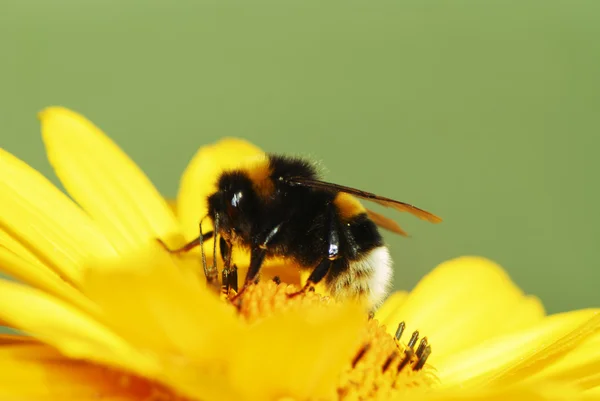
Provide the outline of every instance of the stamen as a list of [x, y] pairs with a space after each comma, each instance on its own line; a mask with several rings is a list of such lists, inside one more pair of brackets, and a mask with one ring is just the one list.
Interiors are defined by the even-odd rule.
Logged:
[[273, 282], [278, 285], [281, 284], [281, 280], [279, 276], [274, 276], [273, 278]]
[[397, 350], [396, 352], [395, 350], [386, 360], [382, 367], [382, 373], [385, 373], [388, 369], [392, 362], [396, 357], [398, 354]]
[[[356, 349], [357, 353], [353, 363], [348, 365], [341, 377], [338, 389], [338, 400], [345, 401], [368, 400], [378, 398], [398, 398], [392, 395], [403, 392], [406, 388], [419, 387], [427, 388], [432, 386], [435, 378], [429, 366], [422, 367], [422, 371], [416, 372], [414, 368], [419, 359], [416, 355], [414, 348], [408, 348], [405, 342], [400, 342], [388, 333], [386, 327], [380, 324], [377, 320], [373, 319], [367, 323], [368, 330], [366, 330], [363, 340]], [[399, 324], [399, 336], [405, 328], [406, 324]], [[370, 348], [365, 352], [364, 344], [370, 344]]]
[[416, 355], [417, 357], [421, 358], [422, 355], [424, 351], [428, 344], [427, 339], [427, 337], [424, 337], [421, 341], [419, 347], [417, 348]]
[[375, 312], [374, 311], [370, 311], [368, 315], [368, 320], [372, 320], [374, 318], [375, 314]]
[[432, 350], [431, 351], [431, 346], [427, 346], [424, 350], [422, 355], [419, 358], [413, 369], [413, 370], [417, 371], [422, 369], [426, 361], [430, 355]]
[[[357, 344], [354, 355], [347, 359], [347, 363], [339, 378], [337, 388], [338, 400], [345, 401], [364, 399], [370, 399], [377, 394], [392, 395], [402, 391], [406, 388], [419, 387], [427, 388], [432, 386], [437, 379], [431, 367], [426, 363], [432, 351], [427, 337], [420, 338], [420, 332], [416, 331], [404, 341], [400, 342], [407, 326], [405, 322], [400, 322], [393, 337], [377, 319], [369, 319], [366, 323], [361, 342]], [[283, 311], [301, 304], [306, 305], [325, 305], [336, 302], [329, 297], [325, 297], [306, 291], [293, 298], [287, 297], [291, 293], [298, 293], [298, 287], [286, 285], [276, 277], [270, 280], [250, 285], [243, 297], [231, 301], [235, 304], [244, 301], [241, 305], [237, 305], [244, 320], [250, 323], [278, 311]]]
[[407, 345], [409, 348], [414, 349], [414, 347], [419, 337], [419, 333], [417, 329], [412, 335]]
[[407, 348], [405, 351], [405, 355], [398, 366], [397, 371], [399, 372], [403, 370], [410, 361], [414, 355], [414, 351], [410, 348]]
[[355, 368], [357, 364], [364, 356], [369, 349], [370, 349], [371, 345], [372, 344], [368, 343], [362, 347], [354, 358], [352, 362], [352, 367]]
[[403, 321], [400, 323], [399, 324], [395, 334], [395, 338], [399, 341], [405, 329], [406, 325], [404, 321]]

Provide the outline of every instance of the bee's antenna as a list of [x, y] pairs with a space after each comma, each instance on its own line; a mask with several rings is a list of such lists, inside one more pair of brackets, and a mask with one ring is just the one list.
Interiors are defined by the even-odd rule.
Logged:
[[213, 260], [212, 273], [214, 276], [218, 276], [217, 263], [217, 238], [219, 234], [219, 215], [215, 213], [214, 220], [213, 218], [214, 224], [214, 232], [213, 253]]
[[[208, 218], [208, 215], [201, 219], [201, 220], [199, 224], [199, 244], [201, 251], [201, 255], [203, 268], [206, 279], [209, 281], [209, 274], [204, 247], [204, 237], [202, 227], [202, 223], [207, 216]], [[215, 232], [216, 234], [216, 229]]]

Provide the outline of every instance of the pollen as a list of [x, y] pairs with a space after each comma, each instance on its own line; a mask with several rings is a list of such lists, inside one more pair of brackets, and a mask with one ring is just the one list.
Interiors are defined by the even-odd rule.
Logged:
[[247, 288], [242, 298], [235, 303], [238, 308], [241, 317], [250, 323], [273, 314], [301, 306], [318, 307], [323, 307], [333, 302], [329, 297], [324, 297], [312, 291], [308, 291], [297, 296], [291, 297], [289, 295], [296, 292], [300, 289], [296, 285], [282, 283], [276, 279], [272, 281], [260, 282]]
[[[433, 349], [426, 337], [421, 337], [419, 332], [404, 333], [405, 323], [399, 323], [395, 336], [391, 336], [380, 323], [365, 314], [365, 325], [361, 341], [357, 348], [353, 357], [340, 373], [337, 390], [339, 400], [384, 400], [394, 396], [400, 395], [406, 391], [426, 390], [434, 386], [438, 381], [433, 368], [426, 362]], [[332, 304], [334, 300], [309, 291], [292, 298], [287, 295], [298, 291], [298, 286], [282, 284], [276, 280], [255, 284], [248, 288], [237, 306], [241, 317], [250, 323], [275, 313], [299, 306], [322, 307]]]

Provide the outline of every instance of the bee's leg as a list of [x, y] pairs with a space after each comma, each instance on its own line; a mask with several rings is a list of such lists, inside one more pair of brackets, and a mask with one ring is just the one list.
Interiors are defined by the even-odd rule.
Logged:
[[264, 249], [256, 248], [251, 251], [251, 258], [250, 263], [247, 274], [245, 278], [245, 282], [244, 286], [252, 283], [258, 276], [263, 263], [266, 256], [266, 250]]
[[303, 288], [299, 291], [292, 293], [288, 294], [288, 297], [294, 297], [307, 292], [322, 280], [329, 271], [331, 266], [335, 261], [330, 260], [326, 258], [321, 261], [311, 273], [306, 283]]
[[258, 279], [258, 274], [266, 256], [266, 250], [256, 247], [251, 250], [250, 263], [243, 287], [240, 290], [232, 300], [233, 301], [239, 298], [248, 287], [255, 282], [256, 279]]
[[214, 225], [214, 232], [217, 233], [213, 242], [213, 254], [212, 252], [213, 263], [211, 267], [209, 268], [207, 263], [206, 256], [204, 249], [204, 237], [202, 233], [202, 227], [201, 229], [202, 221], [200, 224], [200, 228], [199, 245], [201, 249], [202, 263], [204, 272], [207, 282], [207, 284], [218, 292], [220, 288], [219, 287], [218, 279], [217, 258], [217, 239], [219, 231], [219, 215], [214, 215], [212, 220]]
[[[201, 241], [201, 236], [197, 237], [188, 243], [179, 248], [174, 249], [170, 249], [161, 239], [157, 239], [157, 242], [168, 252], [172, 254], [178, 254], [187, 252], [191, 250], [200, 245]], [[214, 234], [211, 230], [205, 234], [202, 234], [202, 240], [208, 240], [212, 238]]]
[[306, 283], [302, 289], [295, 293], [289, 294], [290, 297], [296, 296], [300, 294], [304, 293], [313, 287], [321, 281], [329, 271], [332, 264], [336, 262], [339, 258], [340, 237], [338, 229], [336, 216], [335, 214], [335, 210], [332, 205], [329, 210], [329, 219], [330, 223], [328, 237], [328, 253], [327, 258], [324, 258], [314, 269], [308, 278]]
[[232, 300], [238, 299], [241, 294], [252, 284], [258, 282], [260, 269], [266, 256], [266, 252], [268, 247], [279, 231], [282, 224], [280, 223], [264, 234], [259, 235], [251, 251], [251, 258], [250, 263], [243, 287]]
[[222, 288], [226, 295], [227, 293], [228, 295], [230, 288], [237, 292], [238, 288], [237, 266], [231, 267], [231, 262], [232, 250], [230, 245], [222, 236], [220, 239], [220, 251], [222, 259], [224, 264], [222, 272]]

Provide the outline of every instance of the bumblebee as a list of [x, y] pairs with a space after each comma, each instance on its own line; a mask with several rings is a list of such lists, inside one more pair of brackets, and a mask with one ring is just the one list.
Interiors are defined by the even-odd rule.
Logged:
[[205, 198], [206, 219], [212, 223], [212, 231], [202, 232], [202, 223], [198, 237], [179, 249], [168, 250], [177, 253], [187, 251], [214, 237], [213, 257], [215, 261], [212, 269], [207, 267], [205, 257], [203, 262], [206, 276], [210, 282], [217, 280], [216, 259], [216, 246], [218, 241], [223, 267], [223, 285], [230, 286], [237, 291], [237, 278], [235, 266], [231, 267], [232, 249], [237, 247], [250, 253], [248, 270], [238, 295], [242, 294], [247, 286], [258, 280], [263, 263], [270, 258], [287, 259], [309, 275], [299, 294], [323, 282], [329, 294], [338, 299], [358, 298], [367, 301], [372, 308], [378, 306], [388, 291], [392, 276], [392, 260], [378, 227], [383, 228], [400, 235], [407, 235], [395, 221], [365, 208], [357, 198], [368, 200], [415, 216], [432, 223], [438, 223], [442, 220], [433, 214], [409, 204], [380, 196], [357, 189], [322, 181], [314, 164], [306, 159], [256, 152], [252, 157], [244, 158], [221, 169], [213, 179], [212, 189]]

